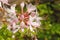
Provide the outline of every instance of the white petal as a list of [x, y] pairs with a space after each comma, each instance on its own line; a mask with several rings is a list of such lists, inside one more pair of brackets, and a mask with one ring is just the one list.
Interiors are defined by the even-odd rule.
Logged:
[[20, 29], [22, 30], [23, 33], [24, 31], [24, 29]]
[[36, 8], [34, 5], [30, 4], [28, 5], [27, 6], [27, 10], [29, 13], [37, 9]]
[[0, 0], [2, 2], [9, 5], [8, 2], [8, 0]]
[[0, 3], [0, 7], [2, 7], [1, 2]]
[[17, 29], [12, 32], [15, 33], [19, 30]]
[[15, 35], [12, 35], [12, 38], [15, 38]]
[[40, 25], [40, 24], [36, 22], [32, 22], [31, 25], [35, 27], [39, 27]]
[[32, 26], [30, 24], [30, 29], [33, 33], [34, 32]]
[[21, 8], [25, 7], [24, 6], [24, 2], [23, 2], [20, 4]]
[[11, 7], [11, 12], [14, 13], [15, 13], [15, 10], [16, 4], [13, 4]]

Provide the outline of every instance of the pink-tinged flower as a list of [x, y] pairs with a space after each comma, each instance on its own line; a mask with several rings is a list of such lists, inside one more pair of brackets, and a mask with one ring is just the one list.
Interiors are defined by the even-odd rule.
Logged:
[[13, 26], [12, 32], [15, 33], [20, 29], [19, 25], [13, 24], [12, 28]]
[[6, 4], [9, 5], [8, 0], [0, 0], [2, 2], [4, 3], [2, 4]]
[[20, 29], [19, 25], [16, 25], [16, 23], [12, 23], [14, 24], [9, 24], [7, 29], [13, 31], [11, 32], [15, 33]]
[[15, 11], [16, 4], [12, 4], [14, 5], [11, 5], [11, 12], [13, 13], [17, 13], [15, 12], [16, 10]]
[[11, 5], [11, 9], [7, 8], [6, 9], [7, 13], [8, 11], [7, 17], [10, 17], [6, 19], [8, 20], [7, 21], [11, 23], [16, 22], [14, 23], [18, 22], [18, 17], [17, 19], [15, 10], [16, 4], [12, 4], [14, 5]]
[[28, 5], [27, 6], [27, 11], [30, 11], [31, 13], [30, 15], [29, 12], [21, 14], [20, 16], [19, 14], [19, 19], [21, 23], [20, 25], [23, 27], [27, 26], [27, 29], [29, 27], [32, 32], [33, 30], [32, 26], [35, 27], [39, 27], [41, 24], [40, 19], [36, 13], [37, 12], [32, 12], [37, 9], [36, 8], [36, 7], [31, 4], [30, 4]]
[[29, 13], [37, 9], [36, 8], [34, 5], [30, 4], [26, 6], [27, 8], [27, 12]]
[[[12, 32], [15, 33], [20, 29], [23, 33], [24, 32], [24, 28], [26, 28], [30, 29], [33, 33], [34, 31], [33, 27], [34, 28], [39, 27], [41, 24], [40, 20], [43, 19], [36, 14], [38, 13], [33, 11], [36, 10], [36, 7], [31, 4], [27, 5], [27, 12], [23, 13], [18, 15], [18, 19], [16, 16], [15, 7], [16, 5], [15, 4], [11, 6], [11, 9], [7, 9], [9, 8], [5, 9], [7, 10], [9, 14], [8, 15], [10, 18], [6, 20], [11, 24], [8, 26], [8, 30], [10, 27], [10, 31], [12, 27]], [[20, 24], [21, 25], [16, 25], [16, 24], [19, 20]], [[22, 3], [21, 6], [24, 7], [24, 3]], [[30, 14], [29, 15], [29, 13], [30, 13]], [[16, 30], [16, 28], [17, 28], [17, 29]]]
[[30, 14], [28, 24], [34, 27], [39, 27], [41, 24], [39, 17], [35, 14], [37, 13], [31, 13], [31, 16]]
[[14, 5], [11, 5], [10, 10], [9, 8], [5, 8], [5, 9], [9, 14], [13, 14], [16, 15], [16, 9], [15, 11], [16, 4], [12, 4]]
[[30, 24], [34, 27], [39, 27], [41, 24], [37, 22], [33, 22]]
[[29, 14], [28, 13], [24, 13], [18, 16], [20, 23], [22, 20], [25, 24], [26, 26], [29, 19]]
[[17, 17], [13, 20], [16, 24], [18, 22], [18, 18]]
[[18, 22], [18, 18], [15, 16], [11, 16], [9, 15], [10, 18], [7, 18], [7, 21], [12, 24], [15, 22], [16, 24]]
[[16, 25], [18, 21], [18, 18], [17, 18], [15, 10], [16, 4], [13, 4], [11, 7], [11, 9], [7, 8], [6, 9], [7, 13], [8, 12], [7, 16], [10, 18], [7, 18], [7, 21], [11, 24], [8, 25], [8, 29], [10, 29], [11, 31], [11, 28], [13, 33], [16, 33], [19, 29], [19, 25]]

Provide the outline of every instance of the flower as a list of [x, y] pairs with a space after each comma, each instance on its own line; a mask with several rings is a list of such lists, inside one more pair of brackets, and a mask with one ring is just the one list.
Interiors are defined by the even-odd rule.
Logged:
[[11, 31], [11, 28], [13, 33], [16, 33], [19, 29], [19, 25], [17, 25], [18, 19], [15, 15], [14, 16], [10, 16], [12, 17], [6, 20], [11, 24], [8, 25], [8, 29], [10, 29]]
[[11, 11], [12, 13], [16, 13], [15, 10], [16, 4], [12, 4], [14, 5], [11, 5]]
[[26, 6], [27, 8], [27, 12], [29, 13], [37, 9], [36, 8], [34, 5], [30, 4]]
[[[20, 29], [19, 25], [16, 25], [16, 23], [11, 23], [13, 24], [9, 24], [7, 29], [12, 31], [14, 33], [15, 33]], [[13, 30], [11, 30], [11, 29], [12, 29]]]
[[[36, 10], [36, 7], [31, 4], [30, 4], [28, 5], [27, 6], [27, 12], [24, 13], [19, 15], [18, 18], [20, 22], [20, 29], [21, 27], [23, 31], [24, 28], [29, 28], [33, 33], [34, 31], [33, 27], [34, 28], [39, 27], [41, 25], [40, 18], [37, 14], [38, 13], [33, 11]], [[29, 13], [30, 13], [30, 14], [29, 15]]]
[[9, 7], [11, 8], [6, 8], [5, 6], [5, 12], [6, 10], [9, 14], [13, 14], [16, 15], [16, 9], [15, 11], [16, 4], [14, 4]]
[[28, 24], [34, 27], [39, 27], [41, 24], [39, 17], [37, 16], [35, 12], [33, 12], [33, 14], [32, 12], [30, 16], [29, 14], [29, 19]]
[[8, 0], [0, 0], [1, 3], [2, 1], [4, 5], [5, 4], [9, 5]]
[[[34, 28], [40, 27], [41, 23], [40, 21], [42, 18], [38, 16], [36, 7], [34, 5], [30, 4], [25, 7], [27, 7], [27, 11], [25, 12], [24, 13], [22, 9], [22, 14], [18, 14], [18, 16], [16, 16], [16, 9], [15, 11], [16, 4], [14, 4], [9, 7], [11, 8], [8, 8], [4, 7], [5, 11], [8, 11], [6, 12], [7, 16], [6, 14], [7, 18], [6, 17], [7, 22], [9, 22], [8, 27], [7, 29], [11, 30], [14, 34], [15, 33], [19, 30], [22, 30], [20, 31], [24, 32], [24, 28], [30, 29], [30, 31], [34, 32]], [[23, 10], [24, 5], [25, 5], [23, 1], [20, 5]], [[18, 25], [17, 22], [20, 22]], [[1, 4], [1, 3], [0, 2], [0, 4]]]
[[16, 33], [19, 29], [20, 28], [18, 24], [17, 26], [18, 19], [16, 15], [15, 9], [16, 5], [17, 4], [13, 4], [13, 6], [12, 4], [10, 8], [12, 9], [6, 8], [7, 13], [8, 12], [7, 16], [7, 20], [9, 23], [8, 28], [6, 28], [10, 30], [14, 33]]

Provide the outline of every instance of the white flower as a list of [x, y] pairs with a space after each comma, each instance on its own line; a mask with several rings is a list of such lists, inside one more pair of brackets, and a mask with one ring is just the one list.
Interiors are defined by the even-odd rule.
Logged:
[[27, 8], [27, 12], [29, 13], [37, 9], [36, 8], [34, 5], [30, 4], [26, 6]]
[[19, 27], [12, 32], [15, 33], [19, 30], [19, 29]]
[[31, 13], [31, 16], [30, 14], [28, 24], [34, 27], [39, 27], [41, 25], [40, 18], [35, 14], [37, 13]]
[[8, 0], [0, 0], [2, 2], [4, 3], [2, 4], [6, 4], [9, 5]]
[[[35, 27], [39, 27], [41, 24], [39, 20], [37, 22], [36, 18], [30, 17], [30, 19], [28, 23], [30, 25], [34, 26]], [[34, 22], [34, 20], [35, 20], [35, 21]]]
[[16, 4], [13, 4], [11, 7], [11, 12], [14, 13], [15, 13], [15, 10]]
[[39, 27], [41, 24], [37, 22], [32, 22], [31, 25], [35, 27]]
[[[12, 24], [7, 26], [9, 27], [6, 29], [11, 30], [12, 27], [12, 32], [15, 33], [20, 29], [19, 25], [16, 25], [16, 23], [12, 23]], [[11, 25], [12, 25], [12, 26], [11, 27]]]
[[5, 7], [5, 12], [6, 10], [9, 14], [13, 14], [16, 15], [15, 9], [16, 5], [17, 4], [12, 4], [14, 5], [11, 5], [10, 9]]
[[13, 24], [13, 28], [12, 32], [15, 33], [20, 29], [19, 25]]

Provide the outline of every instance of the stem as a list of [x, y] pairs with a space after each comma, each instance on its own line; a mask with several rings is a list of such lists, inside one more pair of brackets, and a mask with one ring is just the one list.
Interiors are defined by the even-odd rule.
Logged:
[[21, 11], [23, 15], [23, 7], [21, 7]]

